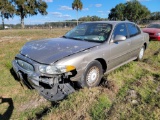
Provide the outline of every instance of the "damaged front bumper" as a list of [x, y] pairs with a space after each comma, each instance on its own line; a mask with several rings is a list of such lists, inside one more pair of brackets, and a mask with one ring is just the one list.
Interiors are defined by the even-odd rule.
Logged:
[[[24, 69], [25, 68], [27, 68], [28, 67], [23, 64], [19, 65], [16, 59], [12, 62], [13, 68], [17, 76], [27, 87], [31, 89], [33, 88], [39, 91], [40, 95], [41, 95], [45, 98], [50, 101], [57, 101], [63, 99], [69, 94], [74, 92], [75, 90], [71, 85], [69, 82], [64, 81], [62, 75], [57, 75], [49, 76], [36, 72], [36, 66], [35, 69], [32, 71], [31, 71]], [[26, 65], [28, 64], [26, 61]], [[24, 68], [22, 67], [24, 66]]]

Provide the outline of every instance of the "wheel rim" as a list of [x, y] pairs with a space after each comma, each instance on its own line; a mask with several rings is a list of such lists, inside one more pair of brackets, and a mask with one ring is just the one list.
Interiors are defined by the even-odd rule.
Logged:
[[139, 54], [139, 58], [142, 59], [143, 57], [144, 52], [144, 48], [142, 47]]
[[99, 76], [99, 71], [98, 67], [95, 66], [93, 67], [89, 70], [87, 75], [86, 78], [88, 85], [91, 86], [96, 83], [97, 80], [98, 82]]

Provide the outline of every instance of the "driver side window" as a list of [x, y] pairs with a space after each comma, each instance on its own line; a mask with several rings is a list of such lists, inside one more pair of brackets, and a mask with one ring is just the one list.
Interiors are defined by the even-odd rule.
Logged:
[[118, 24], [115, 28], [113, 34], [113, 39], [115, 39], [116, 35], [122, 35], [126, 37], [127, 38], [128, 37], [127, 30], [125, 23], [121, 23], [123, 24]]

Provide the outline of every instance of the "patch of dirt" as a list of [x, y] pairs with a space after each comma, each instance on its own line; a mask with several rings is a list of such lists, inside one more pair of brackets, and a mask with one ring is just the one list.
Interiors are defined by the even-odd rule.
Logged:
[[144, 63], [152, 64], [153, 63], [152, 60], [151, 60], [148, 58], [144, 59], [143, 60]]
[[14, 43], [16, 41], [20, 41], [24, 40], [29, 41], [33, 39], [31, 37], [25, 38], [27, 37], [3, 37], [1, 38], [0, 39], [0, 43]]
[[2, 42], [13, 41], [13, 39], [16, 40], [14, 39], [19, 40], [22, 38], [17, 36], [18, 37], [14, 36], [16, 37], [9, 37], [5, 36], [7, 37], [1, 37], [0, 40], [0, 44]]
[[102, 87], [99, 87], [99, 88], [101, 92], [101, 93], [105, 93], [109, 98], [111, 101], [114, 101], [116, 97], [117, 92], [118, 94], [119, 88], [116, 84], [117, 83], [115, 83], [111, 80], [103, 80], [103, 81], [100, 86]]
[[142, 86], [142, 81], [139, 80], [135, 82], [134, 85], [138, 87], [141, 86]]
[[156, 74], [154, 74], [154, 80], [156, 81], [160, 81], [160, 75]]
[[155, 55], [155, 56], [160, 54], [160, 47], [156, 52], [155, 51], [153, 55]]
[[159, 94], [160, 91], [160, 86], [158, 86], [156, 90]]
[[140, 101], [140, 97], [138, 93], [134, 90], [129, 90], [126, 97], [125, 96], [125, 101], [128, 102], [129, 102], [133, 105], [137, 105]]
[[48, 101], [42, 97], [39, 98], [33, 99], [28, 102], [27, 103], [20, 106], [19, 111], [21, 112], [27, 109], [31, 109], [36, 108], [42, 104], [43, 103]]
[[0, 54], [0, 58], [1, 56], [2, 58], [6, 56], [6, 54], [2, 53], [4, 54]]
[[109, 80], [108, 80], [103, 83], [103, 87], [104, 87], [110, 90], [111, 91], [115, 92], [113, 93], [118, 93], [119, 89], [119, 88], [113, 81]]
[[42, 120], [43, 116], [44, 116], [51, 112], [50, 110], [51, 108], [52, 107], [48, 108], [47, 107], [43, 109], [44, 110], [38, 113], [36, 113], [36, 117], [34, 118], [35, 117], [29, 118], [27, 119], [30, 120]]

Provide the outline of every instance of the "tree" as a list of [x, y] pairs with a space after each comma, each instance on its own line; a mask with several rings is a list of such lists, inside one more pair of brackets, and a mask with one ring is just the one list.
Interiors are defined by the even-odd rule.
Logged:
[[117, 20], [118, 19], [116, 11], [115, 7], [114, 9], [113, 7], [110, 11], [109, 16], [108, 14], [108, 19], [111, 20]]
[[39, 13], [43, 15], [47, 15], [47, 11], [46, 10], [48, 6], [47, 6], [46, 2], [45, 2], [41, 0], [13, 0], [15, 5], [16, 13], [16, 15], [20, 16], [21, 20], [21, 26], [22, 28], [26, 27], [24, 25], [24, 18], [27, 18], [29, 16], [33, 16], [38, 14]]
[[97, 16], [85, 16], [87, 17], [83, 17], [79, 18], [79, 21], [102, 21], [102, 18], [101, 18]]
[[130, 1], [126, 3], [125, 11], [124, 15], [125, 13], [125, 16], [128, 20], [136, 22], [136, 21], [148, 18], [150, 15], [150, 11], [145, 6], [141, 5], [139, 1], [135, 0], [131, 0], [133, 1]]
[[117, 5], [116, 5], [115, 9], [116, 15], [118, 20], [125, 20], [124, 11], [125, 13], [125, 5], [121, 3]]
[[160, 18], [160, 12], [153, 12], [152, 14], [151, 12], [150, 20], [159, 20]]
[[83, 5], [81, 1], [82, 0], [74, 0], [74, 2], [72, 3], [72, 7], [73, 11], [75, 9], [77, 12], [77, 26], [78, 24], [78, 11], [81, 10], [82, 10], [83, 6]]
[[125, 13], [124, 13], [126, 18], [131, 21], [136, 21], [142, 19], [143, 19], [144, 16], [143, 15], [145, 11], [144, 8], [145, 7], [141, 5], [139, 1], [135, 0], [133, 0], [128, 2], [124, 5], [126, 6], [125, 9]]
[[111, 9], [110, 11], [111, 11], [108, 18], [111, 20], [124, 20], [124, 15], [125, 5], [121, 3], [117, 5], [116, 6], [116, 7]]
[[2, 25], [4, 30], [4, 19], [8, 19], [13, 17], [15, 10], [13, 4], [12, 6], [12, 1], [10, 0], [0, 0], [0, 15], [2, 19]]
[[122, 3], [117, 5], [115, 8], [112, 8], [108, 18], [111, 20], [125, 20], [125, 19], [136, 22], [136, 21], [144, 19], [149, 18], [150, 14], [150, 11], [145, 6], [141, 5], [139, 1], [137, 0], [133, 0], [129, 1], [127, 3], [123, 4]]
[[143, 19], [149, 19], [151, 15], [151, 12], [148, 10], [149, 9], [144, 6], [142, 6], [140, 12], [139, 13], [141, 17], [140, 19], [142, 20]]

